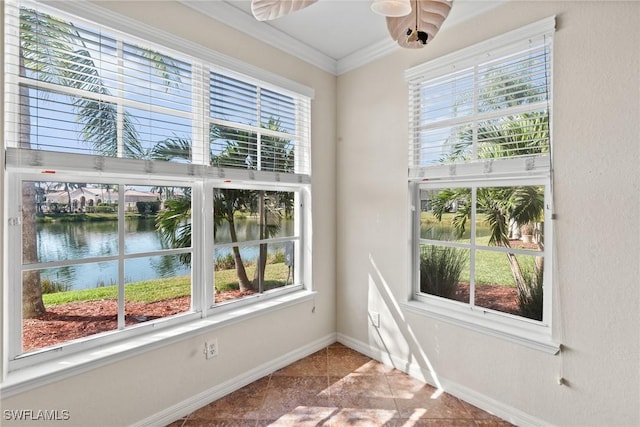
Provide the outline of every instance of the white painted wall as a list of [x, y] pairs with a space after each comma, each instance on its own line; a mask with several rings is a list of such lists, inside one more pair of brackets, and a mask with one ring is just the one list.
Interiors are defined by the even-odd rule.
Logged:
[[[335, 338], [336, 327], [335, 300], [335, 111], [336, 77], [307, 64], [201, 15], [175, 2], [158, 1], [154, 2], [103, 2], [101, 6], [172, 33], [315, 89], [315, 98], [312, 102], [313, 261], [316, 267], [313, 272], [313, 283], [318, 296], [313, 300], [223, 328], [78, 375], [25, 393], [2, 399], [2, 409], [65, 409], [70, 412], [70, 422], [53, 421], [53, 425], [98, 426], [122, 426], [137, 423], [235, 378], [245, 376], [252, 371], [324, 340]], [[206, 337], [217, 337], [220, 350], [218, 358], [207, 361], [201, 352]], [[0, 423], [4, 426], [25, 424], [7, 422], [3, 417]], [[38, 422], [42, 427], [48, 423]]]
[[[4, 266], [5, 253], [7, 244], [4, 234], [4, 227], [0, 227], [0, 236], [2, 244], [0, 247], [0, 257], [3, 261], [0, 267], [0, 280], [5, 284], [7, 281], [5, 276], [6, 270]], [[3, 224], [5, 220], [5, 209], [6, 205], [4, 187], [4, 173], [0, 173], [0, 200], [2, 201], [0, 209], [0, 217]], [[4, 18], [0, 24], [2, 31], [0, 37], [0, 46], [4, 46]], [[0, 376], [4, 373], [5, 368], [3, 358], [0, 356]], [[0, 164], [5, 165], [5, 159], [4, 148], [0, 152]], [[0, 334], [3, 334], [4, 328], [4, 316], [0, 316]], [[4, 135], [4, 120], [0, 120], [0, 135]], [[0, 77], [0, 87], [4, 89], [4, 72]], [[4, 292], [0, 292], [0, 304], [4, 296]], [[4, 341], [0, 339], [0, 350], [4, 344]], [[1, 62], [4, 69], [4, 60], [0, 59]], [[2, 404], [0, 400], [0, 409], [2, 408]], [[4, 117], [4, 110], [1, 111]], [[2, 4], [2, 8], [4, 8], [4, 4]]]
[[[446, 380], [454, 390], [490, 407], [511, 412], [521, 420], [536, 420], [555, 425], [639, 425], [639, 243], [640, 231], [637, 220], [640, 203], [638, 162], [639, 130], [640, 6], [634, 2], [512, 2], [466, 24], [443, 32], [423, 51], [402, 51], [337, 78], [172, 2], [105, 2], [101, 5], [314, 88], [312, 135], [313, 145], [314, 284], [318, 292], [317, 300], [214, 331], [222, 352], [216, 360], [206, 362], [201, 354], [202, 343], [209, 333], [81, 374], [75, 377], [3, 400], [1, 408], [63, 408], [71, 411], [73, 421], [64, 425], [101, 426], [133, 424], [149, 417], [338, 331], [342, 339], [373, 353], [407, 362], [402, 369], [433, 367], [434, 377]], [[406, 68], [557, 13], [558, 27], [555, 44], [555, 134], [557, 275], [563, 320], [555, 325], [566, 349], [560, 358], [401, 311], [397, 304], [408, 296], [407, 251], [407, 87], [401, 74]], [[367, 325], [367, 310], [380, 311], [382, 324], [379, 335]], [[562, 372], [569, 382], [569, 387], [556, 386], [556, 376]]]
[[[521, 423], [588, 426], [640, 426], [639, 272], [640, 146], [640, 2], [565, 2], [513, 1], [462, 25], [441, 32], [425, 50], [399, 52], [338, 77], [337, 214], [337, 297], [339, 338], [373, 354], [408, 362], [401, 369], [433, 367], [432, 380], [440, 379], [449, 389]], [[405, 69], [552, 15], [557, 15], [554, 79], [554, 126], [556, 223], [556, 283], [561, 316], [556, 316], [555, 333], [565, 347], [561, 356], [554, 356], [403, 311], [397, 304], [406, 300], [409, 290], [408, 264], [407, 161], [407, 86], [402, 76]], [[381, 312], [380, 334], [367, 323], [367, 310]], [[569, 386], [557, 386], [556, 379], [561, 373]]]

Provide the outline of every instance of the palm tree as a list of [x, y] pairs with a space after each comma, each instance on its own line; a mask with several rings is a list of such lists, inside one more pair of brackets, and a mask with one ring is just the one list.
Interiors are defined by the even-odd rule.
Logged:
[[[261, 164], [262, 170], [280, 172], [294, 172], [294, 149], [290, 140], [283, 138], [266, 135], [262, 136]], [[267, 123], [261, 127], [281, 133], [282, 129], [280, 120], [272, 117], [270, 117]]]
[[[224, 126], [212, 126], [210, 133], [210, 141], [224, 141], [224, 149], [217, 154], [212, 155], [211, 166], [257, 169], [258, 155], [260, 156], [260, 170], [289, 173], [294, 171], [294, 158], [295, 152], [292, 143], [287, 139], [266, 134], [260, 136], [260, 153], [257, 148], [258, 137], [255, 133]], [[266, 124], [260, 127], [276, 132], [282, 132], [280, 119], [270, 117]]]
[[[224, 141], [224, 149], [217, 153], [210, 152], [211, 165], [219, 167], [234, 167], [256, 169], [256, 134], [246, 131], [224, 126], [210, 126], [209, 141]], [[224, 221], [228, 223], [232, 242], [238, 242], [235, 217], [237, 211], [255, 211], [256, 206], [260, 209], [264, 209], [265, 192], [256, 190], [220, 189], [214, 194], [214, 237], [218, 228]], [[293, 151], [288, 140], [270, 136], [261, 136], [261, 165], [263, 170], [289, 171], [293, 169]], [[183, 244], [191, 243], [190, 237], [182, 234], [190, 232], [190, 228], [182, 228], [175, 218], [181, 218], [185, 222], [190, 216], [190, 207], [185, 203], [179, 204], [166, 204], [166, 212], [158, 217], [157, 228], [167, 243], [174, 244], [179, 241]], [[239, 246], [233, 246], [232, 250], [240, 291], [257, 290], [263, 281], [266, 267], [267, 244], [262, 243], [259, 249], [258, 263], [253, 280], [249, 280]], [[189, 139], [175, 136], [159, 142], [153, 149], [152, 158], [168, 160], [176, 159], [191, 160], [191, 143]], [[262, 211], [259, 227], [261, 240], [274, 235], [279, 230], [277, 226], [267, 224], [266, 215]], [[280, 131], [280, 121], [271, 117], [264, 127], [274, 131]], [[293, 206], [293, 196], [283, 196], [278, 199], [289, 211]]]
[[[212, 164], [218, 166], [243, 167], [254, 169], [258, 166], [247, 160], [259, 155], [261, 171], [293, 172], [294, 151], [289, 141], [285, 139], [268, 135], [260, 135], [260, 152], [256, 154], [256, 135], [248, 132], [222, 126], [216, 126], [216, 131], [211, 135], [226, 141], [226, 147], [221, 153], [212, 157]], [[259, 212], [259, 237], [261, 241], [274, 235], [278, 232], [279, 227], [267, 223], [267, 210], [269, 210], [269, 199], [274, 197], [264, 191], [244, 190], [231, 190], [225, 189], [217, 192], [214, 213], [217, 211], [230, 225], [232, 241], [237, 242], [237, 237], [235, 231], [234, 210], [242, 209], [253, 211], [253, 207], [257, 204]], [[267, 244], [261, 243], [259, 247], [258, 265], [256, 269], [253, 281], [249, 281], [237, 246], [232, 248], [241, 290], [258, 289], [263, 282], [266, 268], [267, 252]], [[280, 120], [276, 118], [270, 117], [266, 124], [260, 127], [277, 132], [282, 132]], [[278, 197], [278, 202], [290, 207], [293, 205], [293, 196], [290, 192], [291, 196]], [[238, 209], [231, 209], [235, 204]], [[272, 205], [271, 212], [275, 211]]]
[[[96, 98], [86, 97], [71, 97], [85, 142], [89, 143], [99, 154], [114, 157], [119, 155], [118, 138], [118, 109], [115, 104], [98, 101], [100, 95], [111, 95], [99, 75], [95, 64], [81, 34], [72, 24], [29, 8], [20, 8], [20, 46], [19, 75], [38, 81], [43, 81], [96, 94]], [[35, 208], [36, 199], [35, 184], [25, 183], [23, 187], [23, 263], [37, 262], [38, 258], [36, 242]], [[43, 303], [39, 270], [23, 273], [23, 317], [27, 318], [40, 315], [46, 311]], [[123, 145], [121, 149], [123, 157], [144, 158], [148, 156], [139, 140], [133, 117], [125, 111], [121, 116]], [[21, 84], [19, 89], [20, 109], [19, 147], [27, 149], [31, 148], [31, 125], [30, 120], [31, 88], [26, 84]], [[178, 83], [180, 74], [174, 72], [174, 65], [171, 60], [150, 50], [140, 49], [142, 55], [150, 61], [167, 86]]]
[[[548, 115], [545, 111], [538, 113], [525, 113], [504, 118], [497, 122], [484, 124], [477, 129], [477, 159], [488, 159], [532, 155], [536, 155], [549, 152], [548, 137], [549, 133], [548, 122]], [[454, 142], [451, 146], [451, 151], [440, 159], [441, 163], [449, 163], [459, 161], [473, 160], [473, 149], [474, 135], [472, 129], [467, 129], [452, 136]]]
[[[23, 202], [22, 211], [22, 226], [23, 238], [22, 253], [23, 263], [34, 263], [38, 261], [37, 243], [36, 236], [36, 192], [35, 183], [29, 182], [23, 184], [22, 191], [22, 198]], [[23, 318], [31, 318], [44, 314], [46, 310], [44, 304], [42, 297], [42, 289], [39, 269], [23, 272], [22, 281], [22, 312]]]
[[[222, 222], [226, 220], [229, 225], [229, 229], [232, 242], [238, 242], [235, 219], [235, 212], [243, 210], [250, 210], [253, 203], [257, 192], [252, 190], [226, 189], [221, 189], [216, 191], [214, 198], [214, 236]], [[245, 266], [238, 246], [233, 246], [232, 251], [238, 279], [240, 291], [253, 290], [257, 289], [255, 281], [250, 281], [247, 275]]]
[[[22, 189], [22, 231], [23, 235], [22, 248], [23, 263], [33, 263], [38, 261], [36, 230], [36, 195], [35, 182], [24, 182]], [[43, 314], [46, 310], [43, 301], [40, 273], [37, 269], [23, 273], [22, 282], [22, 312], [23, 318], [32, 318]], [[35, 72], [47, 69], [53, 65], [43, 58], [49, 58], [48, 52], [43, 52], [40, 44], [27, 37], [21, 37], [21, 41], [19, 61], [19, 72], [21, 76], [26, 76], [28, 70]], [[19, 85], [20, 109], [19, 147], [25, 149], [31, 149], [30, 91], [27, 86]], [[49, 20], [41, 20], [34, 14], [21, 14], [21, 20], [20, 24], [21, 34], [33, 34], [33, 28], [41, 26], [41, 31], [50, 32]], [[51, 49], [58, 47], [54, 45]]]
[[[160, 231], [164, 241], [172, 248], [179, 248], [191, 246], [192, 227], [191, 224], [191, 202], [190, 193], [183, 196], [165, 200], [165, 209], [157, 213], [156, 218], [157, 229]], [[190, 265], [191, 259], [190, 254], [180, 254], [180, 261], [186, 265]]]
[[[509, 225], [513, 223], [521, 225], [540, 221], [543, 216], [544, 206], [544, 188], [536, 186], [516, 186], [512, 187], [484, 187], [477, 190], [476, 199], [477, 213], [483, 215], [490, 228], [489, 244], [510, 248], [510, 234]], [[523, 114], [517, 118], [511, 118], [503, 123], [478, 128], [478, 140], [485, 141], [477, 147], [478, 158], [483, 159], [538, 154], [548, 152], [548, 131], [546, 114]], [[432, 202], [434, 216], [440, 221], [443, 215], [455, 202], [458, 207], [451, 222], [458, 236], [462, 235], [471, 216], [471, 192], [469, 188], [441, 190]], [[533, 272], [524, 273], [515, 254], [507, 251], [506, 255], [517, 289], [521, 308], [528, 301], [533, 301], [538, 293], [541, 298], [543, 262], [542, 257], [536, 256]], [[470, 159], [472, 139], [471, 133], [462, 133], [448, 160]], [[536, 313], [528, 316], [541, 320], [541, 299], [540, 306]], [[541, 235], [537, 241], [538, 249], [542, 250], [545, 246]]]

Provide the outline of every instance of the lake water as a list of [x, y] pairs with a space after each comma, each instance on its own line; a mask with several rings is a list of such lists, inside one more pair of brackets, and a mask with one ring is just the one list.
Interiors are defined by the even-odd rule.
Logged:
[[[72, 260], [83, 260], [97, 257], [118, 256], [118, 221], [103, 221], [101, 222], [73, 222], [39, 223], [37, 227], [38, 257], [40, 262], [50, 262]], [[41, 271], [41, 278], [64, 284], [70, 289], [79, 289], [118, 284], [118, 260], [76, 264], [69, 266], [45, 269]], [[130, 282], [186, 275], [190, 275], [190, 267], [180, 262], [178, 256], [154, 256], [128, 259], [124, 261], [125, 282]], [[154, 219], [126, 219], [125, 224], [124, 248], [126, 255], [166, 249], [155, 227]], [[259, 227], [256, 219], [237, 219], [236, 229], [239, 241], [257, 240], [259, 235]], [[259, 249], [258, 245], [241, 248], [242, 261], [251, 261], [257, 258]], [[228, 223], [218, 227], [216, 238], [217, 243], [231, 242]], [[294, 236], [293, 221], [285, 220], [275, 237]], [[231, 248], [215, 248], [215, 258], [224, 257], [231, 252]], [[284, 244], [269, 245], [269, 252], [284, 251]]]

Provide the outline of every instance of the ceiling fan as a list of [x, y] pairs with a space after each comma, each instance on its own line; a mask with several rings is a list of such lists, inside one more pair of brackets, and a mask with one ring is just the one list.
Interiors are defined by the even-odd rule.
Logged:
[[[371, 7], [374, 12], [386, 17], [387, 28], [392, 39], [396, 41], [402, 48], [419, 48], [423, 47], [434, 38], [450, 11], [453, 0], [373, 0]], [[252, 12], [255, 18], [260, 21], [273, 20], [313, 5], [318, 0], [252, 0], [251, 5]]]

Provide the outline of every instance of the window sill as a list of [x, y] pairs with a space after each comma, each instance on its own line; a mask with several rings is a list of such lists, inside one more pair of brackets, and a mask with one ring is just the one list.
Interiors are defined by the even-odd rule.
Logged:
[[468, 307], [459, 307], [452, 304], [432, 304], [414, 300], [401, 304], [403, 308], [410, 312], [442, 321], [474, 331], [515, 343], [550, 354], [557, 354], [560, 350], [560, 344], [553, 341], [549, 326], [526, 321], [520, 321], [483, 310], [472, 310]]
[[0, 394], [5, 398], [109, 364], [152, 350], [160, 348], [201, 334], [209, 331], [243, 321], [310, 300], [315, 296], [316, 292], [303, 290], [232, 309], [200, 319], [112, 343], [104, 348], [88, 350], [16, 370], [8, 373], [0, 388]]

